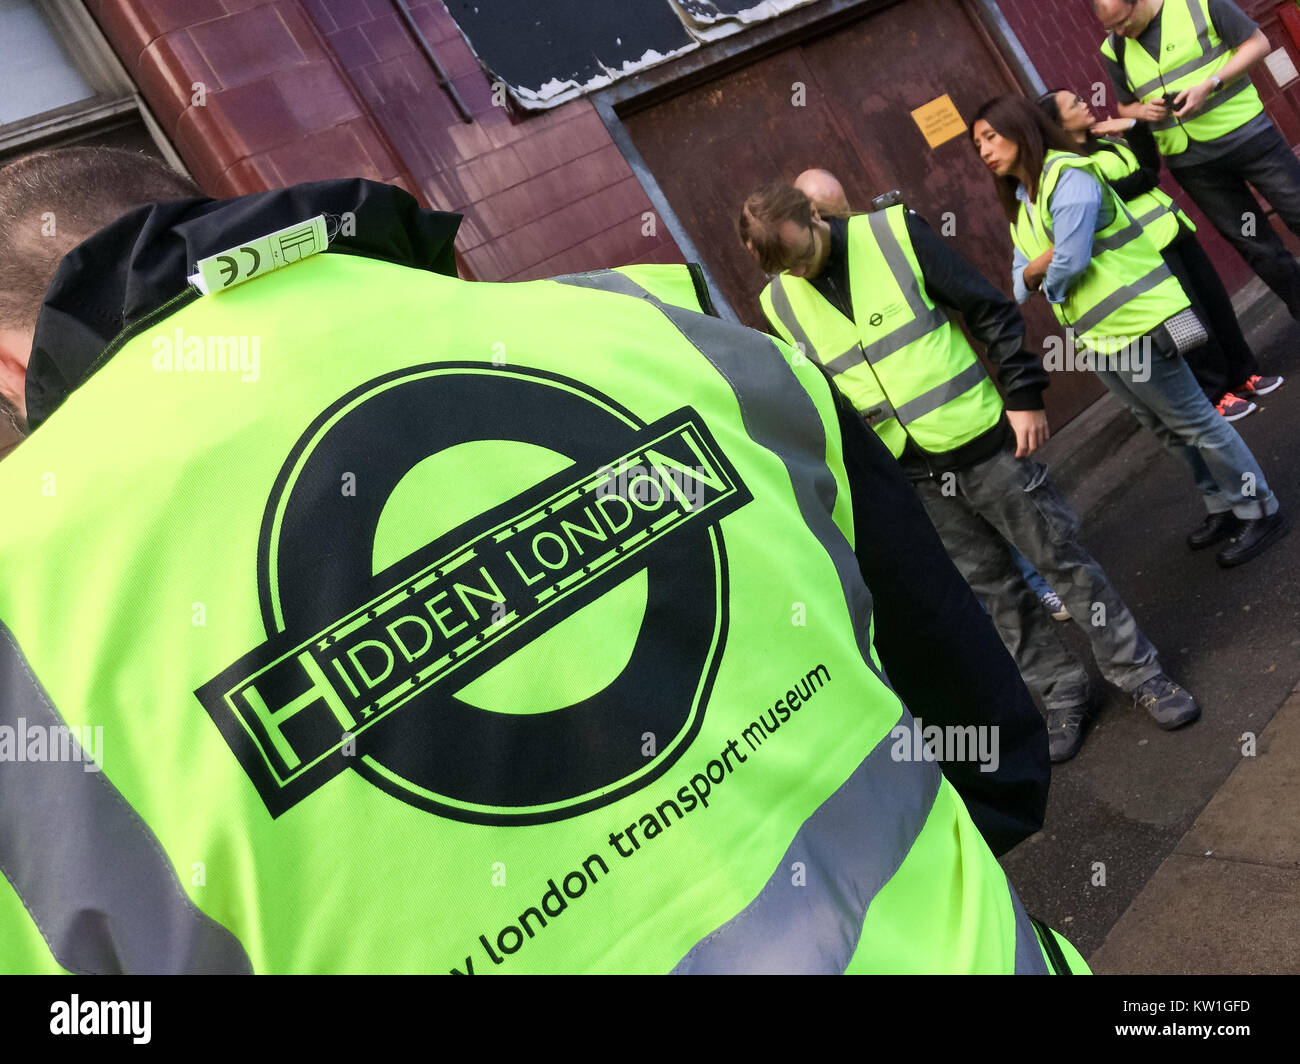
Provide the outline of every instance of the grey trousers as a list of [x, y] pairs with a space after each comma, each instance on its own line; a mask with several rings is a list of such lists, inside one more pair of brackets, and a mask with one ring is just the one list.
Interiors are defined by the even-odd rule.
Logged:
[[1162, 671], [1155, 650], [1097, 563], [1077, 542], [1079, 519], [1048, 478], [1046, 466], [1029, 459], [1017, 459], [1009, 447], [993, 457], [967, 469], [916, 482], [918, 492], [953, 561], [988, 612], [1027, 685], [1048, 710], [1083, 705], [1088, 699], [1087, 672], [1054, 631], [1054, 624], [1014, 564], [1006, 544], [1013, 543], [1057, 592], [1072, 618], [1088, 636], [1102, 676], [1128, 693]]

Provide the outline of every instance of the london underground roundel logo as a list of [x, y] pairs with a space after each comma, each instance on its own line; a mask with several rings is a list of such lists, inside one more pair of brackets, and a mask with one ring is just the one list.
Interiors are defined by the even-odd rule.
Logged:
[[689, 405], [647, 425], [609, 397], [571, 379], [536, 371], [470, 363], [442, 363], [404, 369], [368, 382], [324, 410], [289, 453], [267, 501], [258, 550], [258, 589], [266, 638], [196, 692], [275, 817], [349, 770], [413, 806], [468, 822], [525, 824], [558, 820], [609, 803], [651, 782], [676, 762], [700, 727], [727, 632], [727, 561], [719, 522], [752, 498], [701, 417]]

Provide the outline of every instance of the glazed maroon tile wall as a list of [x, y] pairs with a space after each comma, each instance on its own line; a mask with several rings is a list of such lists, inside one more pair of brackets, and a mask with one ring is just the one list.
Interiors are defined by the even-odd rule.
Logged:
[[213, 194], [230, 195], [324, 177], [358, 175], [403, 185], [433, 207], [464, 214], [458, 245], [463, 273], [485, 280], [520, 279], [614, 264], [682, 259], [662, 225], [647, 237], [643, 217], [652, 206], [590, 104], [583, 99], [535, 116], [519, 117], [508, 110], [439, 0], [413, 0], [407, 5], [473, 120], [464, 122], [390, 0], [90, 0], [89, 7], [187, 164]]

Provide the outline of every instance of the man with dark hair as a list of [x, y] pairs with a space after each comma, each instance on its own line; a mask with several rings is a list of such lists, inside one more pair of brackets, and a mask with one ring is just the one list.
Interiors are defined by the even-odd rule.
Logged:
[[[815, 362], [904, 465], [956, 565], [984, 603], [1027, 684], [1047, 708], [1051, 760], [1068, 761], [1080, 748], [1089, 707], [1087, 672], [1062, 643], [1013, 561], [1009, 548], [1013, 544], [1058, 591], [1070, 614], [1090, 639], [1103, 676], [1132, 696], [1166, 730], [1198, 719], [1200, 710], [1192, 696], [1165, 675], [1150, 644], [1098, 564], [1077, 542], [1078, 519], [1031, 455], [1049, 436], [1041, 395], [1049, 380], [1036, 356], [1024, 349], [1024, 323], [1015, 305], [936, 235], [924, 221], [900, 205], [867, 215], [826, 219], [796, 189], [772, 185], [749, 197], [742, 210], [742, 233], [766, 272], [776, 273], [760, 299], [772, 329]], [[1003, 399], [947, 311], [959, 312], [998, 369]]]
[[[403, 190], [358, 179], [293, 186], [230, 200], [172, 199], [86, 220], [34, 306], [17, 299], [3, 357], [28, 369], [24, 401], [32, 432], [0, 470], [0, 881], [0, 937], [10, 967], [54, 972], [1047, 971], [1079, 956], [1028, 918], [993, 856], [1040, 827], [1047, 785], [1042, 726], [1011, 663], [889, 457], [810, 365], [766, 336], [710, 317], [697, 270], [654, 264], [510, 285], [466, 284], [454, 275], [455, 216], [424, 210]], [[15, 222], [75, 205], [86, 188], [50, 189]], [[925, 594], [896, 578], [904, 552], [926, 569]], [[260, 349], [260, 374], [242, 374], [244, 348]], [[935, 754], [980, 818], [986, 845]], [[869, 500], [846, 489], [867, 477], [878, 492]], [[0, 203], [16, 175], [0, 168]]]
[[[1119, 114], [1151, 123], [1159, 150], [1174, 176], [1210, 221], [1285, 304], [1293, 317], [1300, 321], [1300, 267], [1270, 225], [1248, 184], [1265, 197], [1286, 225], [1300, 236], [1300, 163], [1265, 111], [1248, 73], [1268, 55], [1271, 46], [1261, 28], [1229, 0], [1093, 0], [1096, 14], [1108, 35], [1100, 48], [1118, 96]], [[1242, 383], [1228, 381], [1232, 394], [1248, 400], [1271, 389], [1272, 381], [1255, 374]]]
[[[800, 172], [791, 185], [805, 194], [813, 207], [823, 219], [849, 217], [852, 212], [843, 186], [836, 176], [826, 169], [813, 168]], [[1011, 545], [1010, 553], [1014, 563], [1049, 614], [1057, 621], [1068, 621], [1071, 616], [1059, 597], [1020, 552]]]

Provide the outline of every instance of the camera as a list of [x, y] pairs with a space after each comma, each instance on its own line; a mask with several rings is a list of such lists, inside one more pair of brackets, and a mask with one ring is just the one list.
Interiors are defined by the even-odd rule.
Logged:
[[889, 207], [904, 203], [903, 193], [899, 189], [895, 189], [875, 197], [870, 202], [871, 210], [874, 212], [886, 209]]

